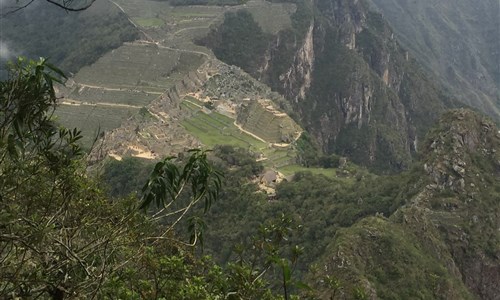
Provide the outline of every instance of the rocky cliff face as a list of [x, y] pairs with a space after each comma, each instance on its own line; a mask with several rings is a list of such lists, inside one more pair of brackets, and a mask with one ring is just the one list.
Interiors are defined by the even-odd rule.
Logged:
[[310, 87], [311, 83], [314, 63], [315, 59], [314, 46], [314, 38], [313, 34], [314, 30], [314, 21], [311, 21], [302, 45], [295, 55], [292, 66], [283, 74], [281, 74], [279, 79], [283, 84], [283, 90], [286, 91], [290, 98], [295, 101], [304, 100], [306, 96], [306, 93]]
[[430, 133], [424, 145], [423, 154], [424, 171], [432, 183], [426, 186], [428, 195], [412, 200], [411, 206], [423, 209], [426, 217], [430, 219], [439, 230], [440, 236], [447, 246], [460, 277], [467, 287], [477, 296], [482, 299], [494, 299], [500, 295], [500, 288], [497, 284], [500, 280], [500, 238], [498, 230], [500, 226], [500, 132], [493, 122], [468, 110], [457, 110], [446, 114], [440, 121], [436, 128]]
[[[349, 157], [356, 162], [381, 170], [405, 168], [411, 160], [411, 154], [418, 151], [418, 139], [422, 137], [429, 125], [449, 103], [447, 99], [423, 73], [406, 51], [400, 47], [391, 30], [380, 14], [371, 12], [363, 1], [322, 0], [315, 3], [318, 12], [312, 20], [303, 39], [298, 41], [291, 65], [281, 74], [277, 75], [281, 84], [277, 84], [272, 79], [268, 80], [291, 101], [301, 117], [303, 124], [327, 153], [335, 152]], [[283, 54], [270, 51], [268, 66], [273, 64], [273, 55], [278, 56]], [[280, 38], [273, 49], [281, 49], [279, 42], [286, 43], [288, 39]]]
[[[459, 105], [447, 96], [433, 78], [429, 77], [407, 51], [401, 47], [391, 29], [381, 14], [372, 11], [365, 0], [319, 0], [314, 2], [297, 1], [297, 11], [292, 17], [293, 28], [283, 30], [270, 40], [266, 51], [260, 54], [261, 58], [252, 60], [260, 62], [260, 66], [249, 67], [249, 71], [258, 70], [252, 74], [286, 97], [292, 105], [303, 126], [315, 139], [325, 153], [337, 153], [379, 172], [404, 170], [412, 160], [413, 154], [419, 151], [419, 142], [429, 127], [445, 109]], [[230, 45], [237, 41], [227, 37], [218, 41], [223, 45]], [[240, 62], [244, 66], [249, 62]]]
[[[500, 275], [500, 236], [498, 230], [500, 226], [500, 131], [492, 122], [468, 110], [454, 110], [444, 116], [428, 136], [422, 146], [422, 159], [418, 167], [407, 174], [411, 186], [401, 188], [408, 198], [407, 203], [388, 218], [381, 216], [365, 218], [351, 227], [340, 231], [334, 238], [323, 261], [325, 273], [345, 281], [347, 285], [361, 287], [370, 299], [407, 299], [413, 297], [435, 299], [498, 299]], [[333, 292], [327, 288], [324, 292], [325, 297]], [[418, 192], [407, 193], [404, 189], [413, 189]], [[398, 284], [406, 289], [398, 289]]]

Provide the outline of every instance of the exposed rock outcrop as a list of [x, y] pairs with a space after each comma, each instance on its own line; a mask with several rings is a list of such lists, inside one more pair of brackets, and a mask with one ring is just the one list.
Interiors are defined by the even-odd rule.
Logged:
[[311, 85], [314, 62], [314, 38], [313, 34], [314, 30], [314, 21], [311, 22], [305, 38], [301, 47], [296, 54], [294, 59], [294, 63], [286, 73], [281, 75], [279, 80], [283, 82], [283, 90], [287, 91], [287, 93], [293, 97], [295, 101], [304, 100], [306, 96], [306, 93], [309, 89]]

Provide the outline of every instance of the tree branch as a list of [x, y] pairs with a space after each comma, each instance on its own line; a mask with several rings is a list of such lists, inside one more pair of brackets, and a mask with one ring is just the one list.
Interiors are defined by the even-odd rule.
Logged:
[[[56, 2], [58, 1], [50, 0], [44, 0], [67, 11], [76, 12], [85, 10], [89, 8], [96, 0], [90, 0], [90, 2], [85, 5], [81, 7], [75, 8], [73, 8], [69, 6], [73, 1], [63, 1], [63, 4]], [[35, 0], [31, 0], [33, 1]]]
[[30, 0], [28, 3], [19, 7], [17, 7], [12, 10], [5, 13], [2, 13], [0, 16], [1, 18], [2, 16], [2, 18], [14, 13], [25, 8], [33, 3], [36, 0]]
[[[63, 0], [62, 3], [59, 2], [55, 0], [44, 0], [47, 2], [58, 7], [70, 12], [76, 12], [83, 11], [89, 8], [97, 0], [89, 0], [85, 2], [87, 3], [80, 7], [72, 7], [71, 5], [73, 1], [74, 0]], [[13, 9], [1, 14], [0, 18], [2, 18], [17, 12], [27, 7], [32, 4], [36, 0], [30, 0], [30, 1], [23, 5], [18, 7], [9, 7]]]

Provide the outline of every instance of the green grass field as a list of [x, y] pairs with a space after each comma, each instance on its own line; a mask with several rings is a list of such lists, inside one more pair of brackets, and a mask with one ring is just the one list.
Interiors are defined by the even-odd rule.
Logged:
[[139, 26], [144, 27], [159, 27], [165, 24], [164, 20], [163, 20], [159, 18], [132, 18], [132, 21]]
[[234, 125], [234, 120], [224, 115], [214, 112], [207, 114], [203, 112], [199, 105], [203, 103], [189, 97], [189, 101], [183, 101], [181, 104], [182, 109], [189, 111], [192, 115], [181, 122], [182, 126], [190, 133], [200, 140], [207, 147], [212, 148], [217, 145], [230, 145], [250, 150], [255, 153], [261, 153], [268, 159], [262, 161], [264, 166], [270, 168], [276, 168], [281, 171], [282, 168], [295, 163], [296, 154], [294, 150], [270, 147], [269, 143], [263, 142], [244, 132]]
[[206, 114], [200, 111], [198, 107], [188, 102], [184, 101], [182, 104], [184, 108], [195, 112], [193, 116], [182, 121], [181, 124], [192, 134], [208, 147], [213, 147], [217, 145], [225, 144], [252, 150], [255, 151], [260, 151], [260, 149], [267, 147], [266, 143], [260, 141], [249, 135], [241, 131], [233, 124], [234, 120], [223, 115], [213, 112], [210, 114]]
[[153, 45], [131, 45], [127, 44], [104, 55], [97, 62], [90, 66], [82, 68], [75, 76], [75, 81], [82, 84], [115, 88], [145, 87], [153, 88], [160, 90], [168, 86], [170, 73], [176, 67], [181, 54], [177, 51], [159, 48]]
[[[303, 171], [307, 171], [316, 174], [320, 174], [332, 178], [337, 176], [337, 169], [312, 168], [308, 168], [295, 164], [295, 152], [287, 149], [280, 149], [270, 148], [267, 144], [260, 141], [247, 134], [240, 132], [238, 128], [232, 124], [233, 120], [223, 115], [216, 113], [206, 114], [198, 110], [191, 118], [183, 120], [182, 124], [186, 130], [192, 134], [208, 147], [212, 148], [217, 145], [230, 145], [250, 150], [258, 153], [262, 153], [269, 159], [262, 161], [264, 167], [275, 168], [287, 176]], [[189, 103], [183, 102], [182, 105], [189, 109], [196, 109], [196, 107]]]
[[246, 8], [253, 16], [255, 20], [261, 27], [265, 32], [275, 34], [282, 30], [287, 28], [291, 28], [292, 23], [290, 16], [294, 13], [296, 8], [295, 4], [289, 3], [272, 3], [265, 1], [253, 1]]

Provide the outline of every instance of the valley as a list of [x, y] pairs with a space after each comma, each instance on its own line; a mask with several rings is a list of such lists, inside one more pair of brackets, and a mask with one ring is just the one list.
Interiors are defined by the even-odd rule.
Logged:
[[[100, 128], [102, 133], [91, 153], [92, 163], [128, 160], [130, 156], [153, 161], [194, 148], [214, 149], [216, 157], [232, 146], [245, 152], [259, 167], [243, 180], [255, 187], [240, 190], [231, 183], [221, 211], [212, 213], [211, 228], [224, 228], [227, 219], [240, 219], [237, 227], [208, 233], [210, 253], [222, 263], [234, 240], [225, 236], [252, 235], [252, 229], [241, 229], [248, 224], [265, 222], [274, 207], [295, 215], [308, 226], [303, 240], [319, 242], [315, 248], [305, 242], [306, 255], [299, 272], [312, 274], [305, 265], [315, 262], [323, 263], [325, 268], [316, 278], [334, 276], [348, 289], [361, 288], [367, 293], [381, 297], [409, 297], [423, 288], [424, 298], [438, 293], [468, 299], [472, 292], [491, 294], [494, 289], [490, 283], [484, 287], [457, 279], [455, 273], [475, 267], [455, 252], [446, 250], [444, 245], [455, 245], [453, 238], [444, 238], [443, 234], [453, 236], [460, 233], [427, 231], [434, 241], [425, 241], [414, 222], [434, 223], [444, 227], [458, 226], [459, 218], [450, 214], [438, 204], [464, 207], [461, 198], [475, 199], [480, 192], [483, 201], [494, 201], [486, 192], [490, 187], [458, 174], [463, 179], [456, 179], [449, 167], [458, 172], [468, 163], [449, 162], [443, 170], [441, 163], [448, 158], [436, 153], [438, 171], [416, 159], [429, 147], [428, 129], [446, 109], [463, 106], [421, 69], [414, 58], [395, 41], [389, 25], [362, 4], [324, 7], [326, 19], [311, 20], [306, 31], [298, 28], [308, 22], [297, 23], [296, 11], [308, 9], [289, 3], [273, 3], [257, 0], [234, 6], [170, 6], [167, 2], [139, 1], [113, 1], [141, 33], [140, 40], [125, 43], [74, 75], [66, 90], [67, 99], [62, 102], [59, 111], [61, 119], [94, 133]], [[401, 256], [439, 277], [441, 289], [437, 293], [430, 278], [404, 280], [395, 274], [410, 272]], [[451, 121], [470, 120], [471, 124], [485, 123], [462, 111], [452, 114]], [[395, 296], [389, 287], [393, 281], [408, 286], [408, 291], [397, 291]], [[232, 202], [244, 195], [246, 189], [258, 194], [246, 195], [255, 202]], [[249, 215], [236, 217], [225, 205], [233, 205]], [[260, 38], [267, 40], [267, 49], [257, 46], [248, 53], [242, 48], [260, 44]], [[450, 263], [439, 262], [429, 249], [437, 249]], [[313, 197], [296, 186], [318, 186]], [[372, 267], [378, 264], [386, 266], [386, 273], [371, 268], [360, 273], [357, 268]], [[380, 173], [400, 172], [412, 167], [398, 178], [384, 177]], [[376, 252], [377, 247], [391, 253], [390, 262]], [[479, 263], [488, 268], [496, 260], [488, 256]], [[471, 237], [470, 243], [487, 247], [483, 239]], [[332, 290], [314, 284], [324, 298]], [[339, 238], [330, 238], [317, 234], [335, 231]], [[336, 14], [351, 15], [348, 21], [340, 22]], [[359, 254], [363, 244], [370, 244], [365, 254]], [[254, 36], [245, 28], [261, 28]], [[481, 186], [481, 190], [469, 192], [469, 186]], [[476, 105], [481, 109], [491, 104], [484, 101]], [[242, 28], [235, 29], [235, 22], [243, 21]], [[235, 165], [228, 168], [235, 173], [241, 166]], [[401, 249], [386, 246], [400, 243]], [[304, 133], [313, 138], [305, 143]], [[471, 218], [464, 211], [459, 212], [464, 218]], [[313, 144], [320, 150], [310, 153]], [[284, 201], [290, 201], [290, 206], [282, 207]], [[415, 217], [418, 221], [400, 221]], [[484, 148], [498, 147], [485, 143]], [[244, 9], [249, 15], [237, 14]], [[455, 146], [455, 153], [464, 152]], [[317, 5], [328, 5], [326, 0]]]
[[490, 0], [477, 5], [463, 1], [345, 0], [101, 0], [82, 12], [68, 13], [41, 1], [1, 23], [0, 40], [28, 58], [48, 56], [62, 72], [47, 61], [23, 59], [0, 72], [9, 78], [0, 82], [0, 289], [1, 299], [218, 299], [241, 300], [326, 299], [332, 300], [395, 299], [497, 300], [500, 290], [500, 141], [497, 74], [494, 63], [499, 54], [496, 44], [487, 42], [495, 33]]

